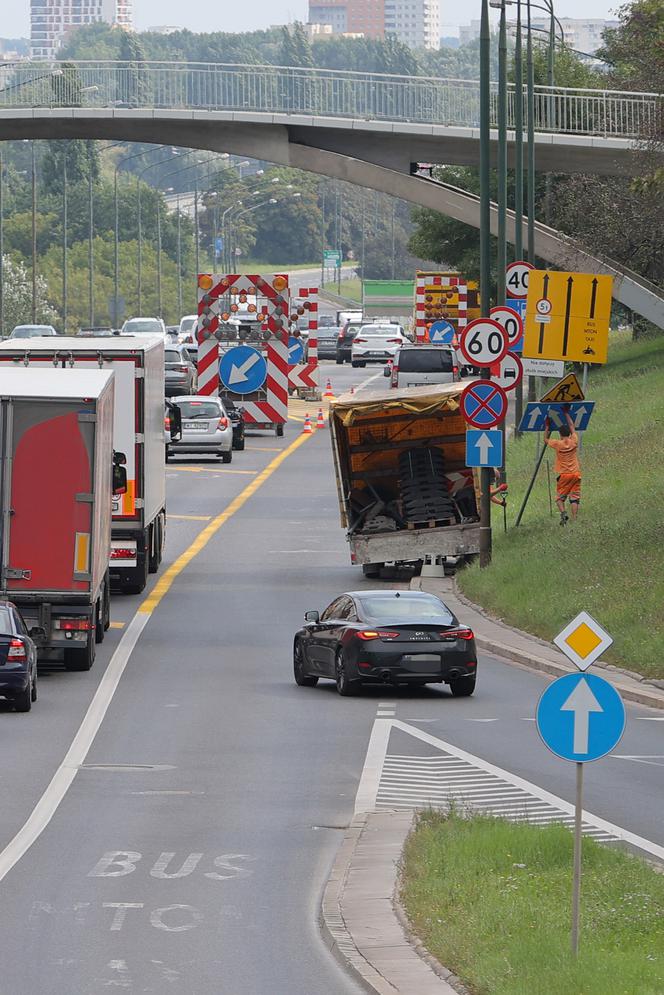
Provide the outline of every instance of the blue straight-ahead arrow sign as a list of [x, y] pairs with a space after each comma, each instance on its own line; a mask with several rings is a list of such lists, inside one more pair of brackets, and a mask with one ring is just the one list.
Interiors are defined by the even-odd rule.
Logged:
[[598, 759], [612, 751], [622, 737], [625, 725], [625, 709], [619, 693], [608, 681], [596, 675], [586, 674], [568, 674], [552, 682], [543, 693], [537, 706], [536, 721], [539, 734], [548, 749], [563, 759], [575, 762], [586, 762]]
[[566, 424], [565, 409], [567, 409], [574, 423], [576, 431], [584, 431], [587, 427], [594, 409], [595, 402], [581, 401], [565, 404], [554, 402], [528, 402], [519, 427], [520, 432], [544, 432], [546, 417], [550, 419], [552, 431]]
[[503, 463], [503, 432], [499, 429], [488, 430], [482, 429], [467, 429], [466, 434], [466, 467], [500, 467]]

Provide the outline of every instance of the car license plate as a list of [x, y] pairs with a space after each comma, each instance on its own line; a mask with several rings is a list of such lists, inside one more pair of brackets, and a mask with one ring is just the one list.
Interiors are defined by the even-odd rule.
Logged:
[[193, 422], [184, 422], [183, 427], [184, 430], [191, 431], [202, 432], [207, 431], [207, 423]]
[[434, 674], [440, 672], [441, 663], [441, 659], [439, 655], [427, 654], [408, 654], [401, 657], [401, 664], [404, 669], [417, 673]]

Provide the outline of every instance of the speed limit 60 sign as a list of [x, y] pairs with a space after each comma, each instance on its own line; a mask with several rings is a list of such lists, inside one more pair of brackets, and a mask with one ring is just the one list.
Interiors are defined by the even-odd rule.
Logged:
[[459, 346], [460, 351], [464, 359], [469, 365], [477, 367], [488, 367], [501, 361], [507, 352], [509, 347], [507, 333], [499, 322], [491, 318], [479, 318], [468, 324], [463, 332]]
[[506, 268], [506, 280], [505, 287], [507, 295], [514, 298], [523, 299], [527, 298], [528, 292], [529, 272], [534, 268], [531, 263], [524, 261], [515, 261]]
[[509, 306], [500, 306], [491, 308], [490, 313], [490, 317], [501, 325], [505, 330], [508, 338], [509, 350], [514, 351], [523, 336], [523, 323], [520, 315]]

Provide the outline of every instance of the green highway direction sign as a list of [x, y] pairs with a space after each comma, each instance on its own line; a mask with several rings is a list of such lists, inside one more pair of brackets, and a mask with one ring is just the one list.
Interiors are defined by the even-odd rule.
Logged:
[[341, 250], [335, 249], [327, 249], [323, 251], [323, 263], [325, 267], [329, 267], [340, 268], [342, 261], [342, 254]]

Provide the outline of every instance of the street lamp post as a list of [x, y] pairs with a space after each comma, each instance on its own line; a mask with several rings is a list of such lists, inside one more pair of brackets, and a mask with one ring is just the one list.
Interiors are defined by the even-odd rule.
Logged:
[[88, 279], [89, 313], [88, 318], [90, 328], [94, 327], [95, 321], [94, 282], [94, 208], [93, 183], [92, 170], [89, 168], [88, 177], [89, 218], [88, 253]]
[[[489, 316], [491, 297], [490, 287], [491, 271], [490, 215], [491, 209], [490, 186], [490, 46], [489, 7], [488, 0], [482, 0], [480, 30], [480, 302], [482, 316]], [[492, 541], [491, 532], [490, 477], [488, 468], [482, 467], [480, 473], [480, 568], [490, 566]], [[490, 370], [484, 369], [483, 376], [490, 377]]]
[[4, 196], [4, 164], [1, 150], [0, 152], [0, 337], [3, 337], [5, 332], [4, 323]]
[[35, 144], [33, 139], [31, 143], [31, 176], [32, 198], [32, 229], [31, 233], [32, 249], [32, 303], [31, 312], [33, 325], [36, 323], [37, 285], [37, 224], [36, 220], [37, 204], [37, 185], [36, 162]]
[[68, 292], [68, 277], [67, 232], [68, 223], [67, 210], [68, 206], [67, 193], [67, 142], [64, 146], [62, 179], [63, 183], [62, 198], [63, 230], [63, 234], [62, 251], [63, 255], [62, 264], [62, 286], [63, 308], [63, 332], [65, 335], [67, 330]]

